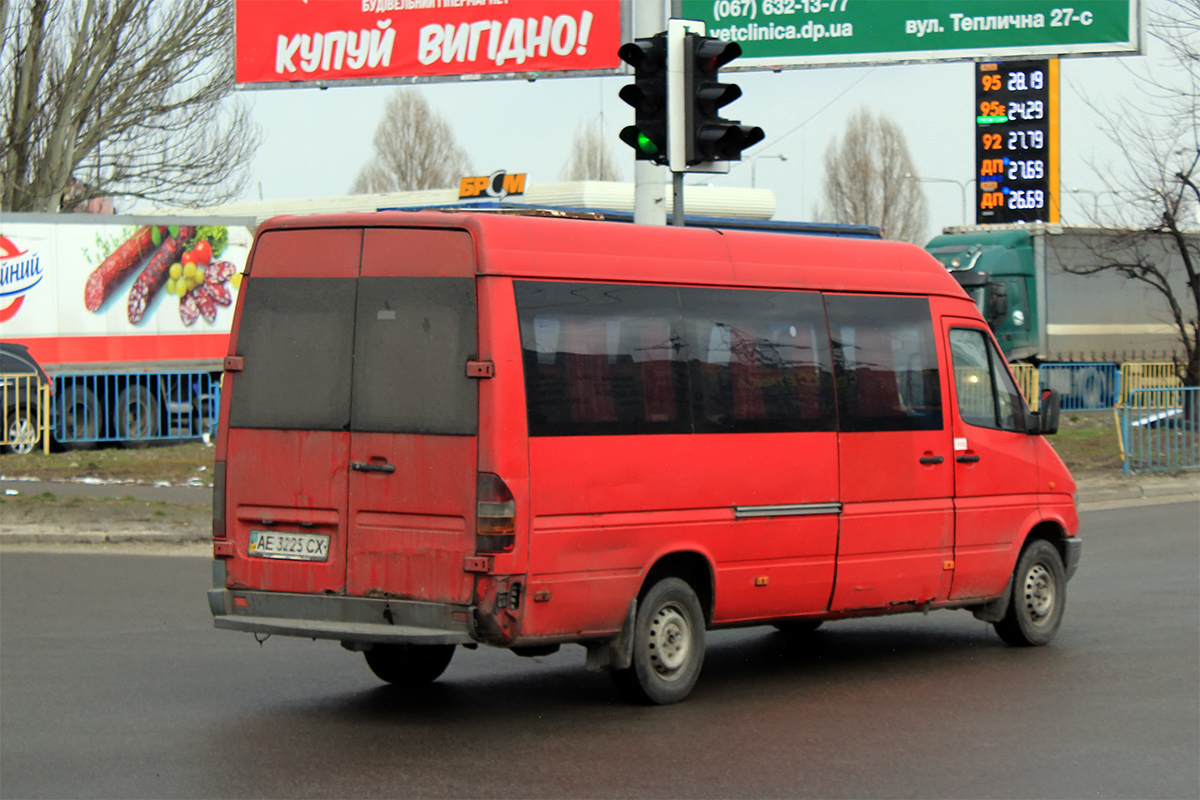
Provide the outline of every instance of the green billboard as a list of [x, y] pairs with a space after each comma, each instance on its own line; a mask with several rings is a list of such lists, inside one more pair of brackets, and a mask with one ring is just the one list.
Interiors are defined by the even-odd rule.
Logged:
[[1082, 55], [1141, 53], [1142, 0], [1036, 0], [681, 0], [682, 17], [706, 22], [708, 35], [740, 44], [744, 53], [728, 70], [760, 70], [827, 65], [956, 60], [1010, 59]]

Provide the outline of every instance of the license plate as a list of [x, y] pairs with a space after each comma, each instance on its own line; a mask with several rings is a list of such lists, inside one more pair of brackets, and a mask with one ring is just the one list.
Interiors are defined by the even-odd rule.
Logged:
[[303, 533], [280, 531], [251, 531], [248, 546], [248, 555], [252, 557], [309, 561], [327, 561], [329, 557], [330, 536], [325, 534]]

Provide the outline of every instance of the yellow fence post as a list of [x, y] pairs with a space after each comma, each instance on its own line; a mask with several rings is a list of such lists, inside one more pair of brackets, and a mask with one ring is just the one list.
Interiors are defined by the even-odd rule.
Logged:
[[1038, 412], [1040, 398], [1038, 369], [1035, 365], [1020, 363], [1014, 363], [1009, 365], [1020, 389], [1032, 411]]

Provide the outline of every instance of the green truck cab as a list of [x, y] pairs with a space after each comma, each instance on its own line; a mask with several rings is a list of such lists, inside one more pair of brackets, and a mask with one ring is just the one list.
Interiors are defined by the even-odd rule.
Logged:
[[1040, 305], [1036, 300], [1037, 287], [1033, 240], [1029, 233], [1023, 230], [1002, 230], [993, 232], [951, 233], [937, 236], [926, 245], [926, 249], [946, 267], [972, 298], [992, 328], [1005, 356], [1011, 360], [1032, 356], [1038, 353], [1039, 311]]

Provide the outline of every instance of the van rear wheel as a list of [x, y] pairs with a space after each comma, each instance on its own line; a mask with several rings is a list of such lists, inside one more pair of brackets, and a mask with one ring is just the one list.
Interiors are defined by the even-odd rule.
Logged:
[[423, 685], [433, 682], [444, 673], [454, 654], [456, 646], [452, 644], [446, 645], [376, 644], [364, 654], [368, 666], [377, 677], [388, 683], [399, 685]]
[[1061, 557], [1057, 549], [1047, 541], [1039, 539], [1030, 543], [1021, 554], [1014, 573], [1012, 594], [1006, 616], [994, 624], [995, 630], [1004, 641], [1014, 646], [1043, 646], [1054, 638], [1061, 623], [1066, 601], [1066, 577]]
[[639, 603], [635, 624], [632, 665], [627, 669], [613, 671], [613, 680], [626, 695], [640, 702], [663, 705], [680, 702], [688, 696], [698, 678], [704, 657], [705, 641], [705, 621], [703, 611], [695, 593], [687, 583], [677, 578], [667, 578], [656, 583]]

